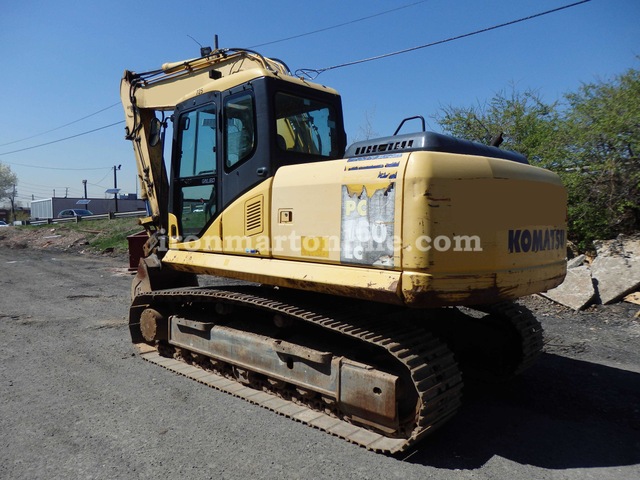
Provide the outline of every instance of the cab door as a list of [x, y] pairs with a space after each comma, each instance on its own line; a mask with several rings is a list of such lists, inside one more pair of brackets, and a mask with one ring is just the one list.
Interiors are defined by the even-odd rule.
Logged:
[[219, 144], [219, 96], [216, 91], [199, 96], [178, 106], [174, 115], [174, 139], [171, 172], [171, 192], [170, 211], [176, 219], [178, 232], [169, 232], [173, 238], [177, 236], [184, 240], [200, 238], [211, 226], [220, 212], [219, 163], [220, 159]]

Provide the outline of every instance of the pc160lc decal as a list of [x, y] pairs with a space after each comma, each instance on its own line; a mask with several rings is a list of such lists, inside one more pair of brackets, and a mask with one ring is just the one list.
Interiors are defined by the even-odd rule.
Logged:
[[395, 210], [395, 182], [380, 183], [363, 185], [342, 185], [341, 239], [341, 262], [350, 263], [394, 267], [394, 232]]

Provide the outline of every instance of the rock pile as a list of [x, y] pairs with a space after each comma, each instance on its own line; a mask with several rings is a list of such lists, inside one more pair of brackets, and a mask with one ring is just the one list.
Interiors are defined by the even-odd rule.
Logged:
[[594, 303], [609, 304], [620, 300], [628, 294], [640, 290], [640, 235], [628, 236], [619, 235], [616, 239], [596, 243], [597, 255], [589, 264], [584, 254], [568, 261], [565, 281], [559, 286], [542, 294], [549, 299], [577, 310], [582, 309]]

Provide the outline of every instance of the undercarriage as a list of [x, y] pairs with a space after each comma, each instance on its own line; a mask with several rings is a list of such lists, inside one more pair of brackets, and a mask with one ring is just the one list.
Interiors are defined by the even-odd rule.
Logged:
[[512, 304], [501, 304], [488, 308], [486, 312], [456, 309], [415, 310], [312, 293], [257, 286], [231, 287], [185, 287], [140, 293], [135, 297], [130, 314], [131, 335], [143, 358], [171, 370], [377, 452], [394, 453], [404, 451], [449, 420], [461, 406], [463, 378], [473, 377], [491, 380], [507, 380], [532, 363], [542, 347], [542, 330], [531, 314]]

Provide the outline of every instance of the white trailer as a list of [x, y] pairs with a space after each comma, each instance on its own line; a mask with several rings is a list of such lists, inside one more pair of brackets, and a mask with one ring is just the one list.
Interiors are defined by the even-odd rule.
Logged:
[[54, 218], [53, 209], [53, 198], [44, 199], [36, 200], [31, 201], [31, 219], [35, 220], [39, 220], [50, 219]]

